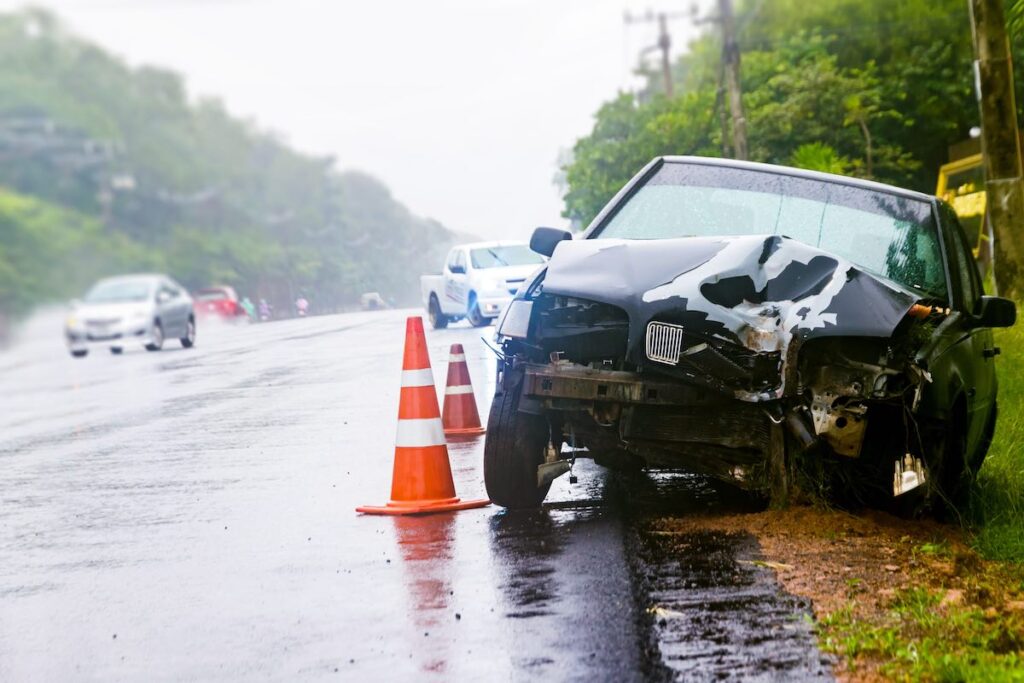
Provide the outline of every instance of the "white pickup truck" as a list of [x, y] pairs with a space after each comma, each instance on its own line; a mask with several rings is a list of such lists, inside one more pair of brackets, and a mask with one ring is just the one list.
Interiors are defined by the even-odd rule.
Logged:
[[422, 298], [432, 325], [436, 329], [444, 328], [451, 322], [465, 318], [474, 326], [487, 326], [500, 314], [524, 280], [545, 262], [544, 257], [532, 251], [525, 242], [479, 242], [454, 246], [447, 256], [441, 275], [421, 275]]

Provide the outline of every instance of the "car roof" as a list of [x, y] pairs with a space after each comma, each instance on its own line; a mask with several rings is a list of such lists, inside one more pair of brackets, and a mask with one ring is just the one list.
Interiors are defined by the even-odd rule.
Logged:
[[824, 172], [779, 165], [715, 157], [665, 155], [667, 156], [657, 157], [667, 163], [676, 163], [695, 164], [742, 169], [779, 174], [837, 184], [843, 184], [864, 189], [901, 196], [931, 203], [937, 201], [935, 196], [879, 182]]
[[484, 241], [461, 244], [455, 248], [477, 249], [482, 248], [504, 247], [513, 246], [528, 246], [528, 243], [524, 241], [512, 241], [501, 240], [497, 241]]
[[161, 274], [147, 273], [136, 273], [134, 274], [128, 274], [106, 277], [99, 280], [96, 282], [110, 282], [130, 280], [141, 280], [146, 281], [152, 284], [164, 280], [170, 280], [167, 276]]

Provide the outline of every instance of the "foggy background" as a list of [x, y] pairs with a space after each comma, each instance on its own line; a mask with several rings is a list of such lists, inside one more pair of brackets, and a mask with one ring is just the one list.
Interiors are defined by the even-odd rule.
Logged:
[[[595, 110], [618, 90], [641, 84], [631, 75], [642, 49], [657, 42], [655, 23], [625, 25], [622, 14], [650, 9], [688, 13], [692, 4], [685, 1], [649, 3], [639, 0], [395, 0], [368, 2], [316, 0], [51, 0], [43, 5], [54, 12], [75, 32], [136, 65], [153, 64], [183, 73], [190, 95], [221, 98], [229, 111], [277, 134], [302, 152], [336, 157], [338, 168], [365, 170], [383, 181], [413, 213], [434, 218], [455, 232], [490, 238], [527, 238], [536, 225], [565, 226], [559, 189], [555, 186], [559, 150], [569, 150], [576, 139], [590, 132]], [[681, 54], [699, 29], [686, 17], [670, 22], [674, 55]], [[27, 3], [0, 0], [0, 11], [21, 8]], [[713, 3], [700, 0], [701, 14]]]

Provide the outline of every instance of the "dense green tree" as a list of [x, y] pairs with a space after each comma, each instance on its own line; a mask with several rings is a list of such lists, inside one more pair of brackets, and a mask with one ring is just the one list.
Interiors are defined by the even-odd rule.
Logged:
[[[932, 193], [939, 166], [948, 160], [948, 147], [967, 138], [971, 127], [979, 123], [972, 76], [973, 48], [966, 0], [824, 0], [812, 3], [801, 0], [749, 0], [737, 6], [738, 39], [742, 53], [742, 85], [751, 160], [826, 168]], [[656, 75], [649, 75], [647, 86], [635, 95], [622, 93], [598, 110], [592, 132], [577, 142], [566, 174], [565, 214], [586, 224], [629, 177], [654, 156], [669, 153], [723, 154], [729, 148], [725, 104], [719, 91], [721, 46], [713, 26], [677, 61], [673, 73], [679, 95], [668, 101]], [[1011, 16], [1023, 17], [1020, 0], [1010, 0]], [[1024, 42], [1019, 30], [1013, 40]], [[672, 125], [654, 125], [655, 119]]]

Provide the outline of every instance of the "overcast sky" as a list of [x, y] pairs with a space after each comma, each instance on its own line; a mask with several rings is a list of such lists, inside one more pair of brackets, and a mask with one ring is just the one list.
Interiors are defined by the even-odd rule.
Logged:
[[[322, 0], [52, 0], [34, 3], [50, 7], [75, 30], [135, 64], [161, 65], [185, 74], [190, 94], [220, 97], [232, 113], [252, 120], [305, 152], [335, 155], [339, 168], [365, 170], [380, 178], [414, 213], [438, 219], [452, 229], [488, 237], [526, 238], [536, 225], [562, 225], [560, 196], [553, 183], [559, 152], [590, 130], [593, 114], [601, 103], [635, 83], [630, 74], [640, 50], [656, 40], [654, 25], [623, 25], [623, 11], [641, 12], [651, 7], [686, 13], [691, 0]], [[683, 50], [697, 31], [687, 18], [671, 21], [675, 53]], [[0, 0], [0, 8], [13, 9], [25, 3]]]

